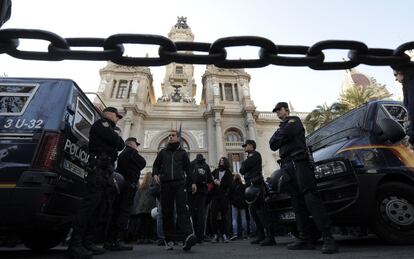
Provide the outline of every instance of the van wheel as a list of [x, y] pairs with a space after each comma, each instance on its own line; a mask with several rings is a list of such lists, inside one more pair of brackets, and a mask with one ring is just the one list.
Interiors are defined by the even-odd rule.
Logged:
[[393, 182], [391, 183], [385, 183], [378, 188], [377, 194], [376, 207], [373, 224], [372, 226], [376, 234], [381, 238], [392, 244], [402, 244], [409, 245], [414, 244], [414, 187], [400, 182]]
[[26, 232], [29, 232], [23, 235], [23, 242], [25, 246], [35, 251], [43, 251], [47, 250], [56, 246], [61, 242], [62, 242], [68, 233], [69, 229], [65, 228], [63, 229], [50, 230], [44, 229], [36, 229], [36, 231], [31, 230]]

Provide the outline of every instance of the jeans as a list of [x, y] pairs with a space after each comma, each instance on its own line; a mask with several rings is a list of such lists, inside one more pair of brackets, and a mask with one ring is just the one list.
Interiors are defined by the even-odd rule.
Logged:
[[[246, 234], [247, 232], [247, 226], [246, 213], [246, 209], [241, 209], [237, 208], [234, 206], [232, 206], [232, 219], [233, 233], [234, 235], [238, 235], [239, 233]], [[240, 232], [239, 225], [239, 217], [241, 221], [241, 226], [242, 228]]]

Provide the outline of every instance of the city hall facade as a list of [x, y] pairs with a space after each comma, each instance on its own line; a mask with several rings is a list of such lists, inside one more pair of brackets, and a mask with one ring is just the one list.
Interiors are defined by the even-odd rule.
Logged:
[[[182, 135], [182, 145], [188, 152], [192, 161], [199, 152], [206, 158], [206, 162], [213, 168], [217, 166], [219, 158], [225, 156], [230, 160], [233, 172], [237, 172], [246, 156], [241, 145], [247, 139], [254, 139], [257, 143], [257, 150], [262, 154], [264, 175], [269, 176], [277, 167], [278, 154], [269, 149], [268, 141], [278, 126], [279, 120], [275, 113], [258, 111], [250, 95], [250, 75], [242, 69], [222, 69], [208, 64], [202, 78], [202, 91], [200, 104], [195, 102], [196, 88], [193, 65], [172, 63], [166, 66], [165, 76], [162, 85], [162, 96], [157, 98], [154, 94], [153, 78], [149, 67], [135, 67], [123, 66], [108, 62], [106, 66], [100, 70], [101, 81], [97, 94], [107, 106], [115, 106], [125, 117], [118, 124], [123, 138], [136, 137], [141, 144], [139, 150], [148, 163], [144, 172], [151, 172], [153, 162], [159, 150], [166, 145], [169, 129], [181, 129]], [[194, 41], [194, 36], [184, 18], [180, 18], [175, 26], [173, 26], [168, 36], [172, 41]], [[303, 119], [307, 113], [292, 113]], [[95, 103], [98, 107], [101, 103], [95, 98]]]

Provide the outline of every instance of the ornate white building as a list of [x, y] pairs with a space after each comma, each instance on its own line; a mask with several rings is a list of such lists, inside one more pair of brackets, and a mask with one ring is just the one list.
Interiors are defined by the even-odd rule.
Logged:
[[[171, 128], [179, 129], [181, 124], [182, 132], [183, 146], [189, 153], [191, 161], [199, 153], [203, 154], [208, 164], [213, 168], [217, 166], [219, 158], [223, 156], [228, 157], [231, 162], [234, 172], [238, 172], [241, 162], [245, 158], [245, 154], [241, 146], [245, 139], [254, 139], [257, 143], [257, 150], [262, 154], [263, 162], [263, 171], [265, 175], [270, 175], [278, 166], [276, 162], [278, 154], [270, 151], [268, 141], [278, 126], [279, 120], [273, 112], [258, 112], [250, 95], [250, 75], [242, 69], [221, 69], [209, 64], [202, 77], [202, 90], [201, 101], [197, 104], [194, 98], [197, 90], [194, 78], [194, 66], [190, 64], [182, 64], [172, 63], [167, 65], [164, 79], [161, 85], [162, 96], [157, 99], [154, 93], [153, 78], [149, 67], [126, 67], [109, 62], [106, 67], [100, 70], [101, 82], [98, 94], [107, 106], [114, 106], [125, 115], [119, 124], [124, 139], [131, 136], [136, 137], [141, 144], [139, 150], [148, 162], [145, 171], [150, 171], [157, 153], [166, 143], [168, 132]], [[174, 41], [194, 41], [194, 36], [184, 18], [180, 17], [176, 25], [172, 27], [168, 37]], [[306, 113], [295, 113], [304, 119]]]

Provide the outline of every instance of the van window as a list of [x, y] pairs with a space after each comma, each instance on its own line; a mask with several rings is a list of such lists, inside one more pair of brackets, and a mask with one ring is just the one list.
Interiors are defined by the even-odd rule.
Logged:
[[89, 140], [89, 132], [92, 125], [94, 121], [94, 114], [92, 110], [88, 108], [84, 101], [83, 101], [79, 98], [77, 98], [77, 103], [73, 126], [74, 124], [74, 130], [77, 132], [87, 140]]
[[33, 96], [37, 90], [39, 85], [37, 84], [28, 84], [2, 83], [0, 86], [0, 115], [6, 115], [10, 116], [11, 115], [18, 116], [23, 114], [28, 106]]
[[382, 109], [379, 109], [378, 112], [377, 117], [377, 121], [379, 121], [383, 119], [384, 118], [391, 118], [403, 125], [405, 121], [407, 118], [407, 110], [403, 106], [396, 104], [382, 104]]
[[346, 137], [357, 136], [359, 133], [359, 129], [362, 125], [365, 115], [366, 108], [365, 106], [349, 112], [341, 116], [325, 126], [316, 131], [307, 137], [307, 144], [312, 147], [316, 149], [321, 145], [325, 145]]

